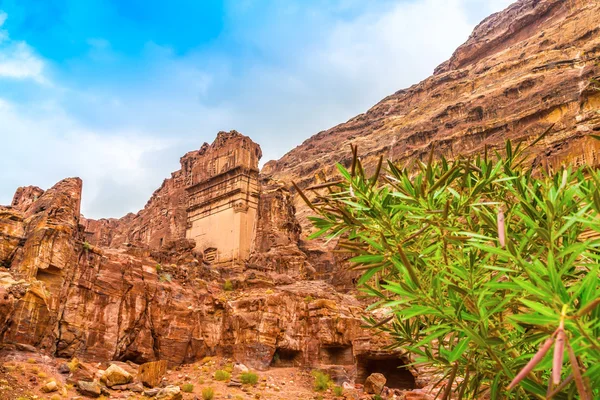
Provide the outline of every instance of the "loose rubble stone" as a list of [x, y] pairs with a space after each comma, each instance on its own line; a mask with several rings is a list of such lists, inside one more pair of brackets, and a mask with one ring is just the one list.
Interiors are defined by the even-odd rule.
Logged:
[[67, 363], [62, 363], [59, 367], [58, 369], [59, 373], [64, 374], [68, 374], [71, 372], [69, 367]]
[[47, 393], [53, 392], [58, 390], [58, 386], [56, 382], [55, 381], [51, 381], [42, 386], [41, 391]]
[[233, 369], [233, 375], [238, 375], [240, 374], [249, 372], [249, 369], [244, 364], [240, 363], [235, 363]]
[[129, 373], [119, 366], [115, 364], [111, 364], [109, 367], [102, 375], [101, 381], [107, 385], [105, 386], [112, 387], [118, 385], [123, 385], [128, 383], [132, 381], [132, 377]]
[[145, 385], [149, 387], [155, 387], [159, 385], [161, 381], [167, 370], [167, 361], [163, 360], [159, 360], [161, 361], [156, 361], [145, 363], [139, 366], [138, 371], [138, 379]]
[[153, 389], [148, 389], [143, 392], [145, 396], [149, 397], [153, 397], [157, 395], [161, 389], [159, 388], [151, 388]]
[[386, 381], [387, 381], [384, 375], [380, 373], [373, 373], [365, 380], [364, 389], [365, 393], [372, 394], [381, 394], [384, 388]]
[[79, 381], [77, 384], [77, 389], [82, 395], [90, 397], [97, 397], [101, 396], [102, 392], [100, 384], [96, 381], [91, 382], [87, 381]]
[[183, 396], [182, 395], [181, 390], [179, 386], [170, 385], [166, 387], [161, 389], [160, 390], [156, 395], [155, 397], [156, 399], [167, 400], [181, 400]]

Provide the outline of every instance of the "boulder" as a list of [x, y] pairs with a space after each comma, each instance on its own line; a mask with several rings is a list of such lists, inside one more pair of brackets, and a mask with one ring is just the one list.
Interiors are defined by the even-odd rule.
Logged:
[[111, 388], [111, 389], [121, 391], [131, 391], [135, 393], [141, 393], [145, 390], [142, 384], [138, 382], [139, 383], [132, 383], [124, 385], [116, 385]]
[[153, 397], [157, 395], [160, 390], [159, 388], [153, 388], [144, 391], [144, 396], [149, 397]]
[[85, 396], [94, 398], [99, 397], [102, 393], [102, 389], [99, 383], [96, 381], [91, 382], [87, 381], [79, 381], [77, 384], [77, 388], [78, 392]]
[[58, 386], [56, 382], [55, 381], [51, 381], [42, 386], [41, 391], [45, 393], [48, 393], [53, 392], [58, 390]]
[[146, 386], [150, 387], [154, 387], [159, 386], [162, 378], [167, 370], [167, 361], [163, 360], [145, 363], [139, 366], [138, 371], [138, 380]]
[[130, 383], [132, 380], [131, 374], [126, 371], [122, 368], [115, 364], [111, 364], [107, 370], [102, 374], [101, 381], [107, 385], [105, 386], [112, 387], [118, 385], [122, 385]]
[[380, 373], [372, 373], [366, 380], [364, 386], [364, 392], [370, 394], [377, 394], [377, 395], [381, 394], [384, 388], [386, 381], [387, 381], [384, 375]]
[[244, 364], [240, 363], [235, 363], [233, 369], [233, 375], [238, 375], [240, 374], [249, 372], [249, 369]]
[[58, 369], [59, 373], [64, 374], [68, 374], [71, 372], [69, 367], [67, 363], [62, 363], [59, 367]]
[[177, 386], [170, 385], [166, 387], [161, 389], [156, 395], [155, 399], [166, 400], [180, 400], [182, 399], [182, 395], [180, 387], [178, 386]]
[[90, 382], [100, 378], [101, 376], [96, 377], [96, 370], [93, 365], [77, 361], [77, 363], [73, 363], [71, 362], [66, 365], [71, 364], [71, 367], [69, 367], [70, 373], [67, 379], [67, 383], [76, 385], [80, 381], [86, 381]]

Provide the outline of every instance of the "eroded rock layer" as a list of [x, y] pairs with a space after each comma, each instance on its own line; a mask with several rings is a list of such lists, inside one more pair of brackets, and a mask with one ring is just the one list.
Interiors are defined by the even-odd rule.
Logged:
[[[307, 280], [306, 255], [297, 248], [299, 229], [294, 217], [289, 192], [273, 182], [265, 182], [260, 212], [262, 224], [257, 236], [258, 245], [252, 259], [258, 264], [232, 277], [229, 270], [218, 270], [204, 262], [194, 250], [195, 241], [183, 239], [172, 241], [157, 250], [130, 245], [119, 249], [103, 248], [89, 244], [80, 217], [81, 180], [74, 178], [62, 181], [47, 191], [21, 189], [18, 193], [31, 192], [40, 197], [29, 203], [29, 196], [20, 196], [11, 207], [0, 207], [0, 231], [3, 239], [0, 255], [0, 316], [2, 323], [0, 342], [1, 346], [34, 347], [57, 357], [144, 362], [163, 359], [172, 364], [193, 362], [209, 355], [229, 356], [256, 369], [287, 365], [312, 365], [330, 369], [342, 379], [350, 379], [357, 375], [357, 357], [370, 357], [372, 350], [381, 348], [386, 341], [373, 337], [361, 327], [362, 306], [353, 296], [336, 292], [335, 288], [326, 282]], [[225, 281], [228, 276], [235, 283], [228, 289]]]
[[[532, 155], [536, 163], [554, 165], [561, 163], [599, 165], [600, 142], [588, 136], [600, 132], [600, 95], [591, 79], [600, 77], [600, 3], [596, 0], [520, 0], [502, 12], [490, 16], [476, 28], [467, 42], [458, 48], [450, 60], [438, 67], [433, 76], [413, 86], [390, 95], [365, 113], [312, 137], [277, 161], [266, 163], [262, 173], [287, 182], [294, 180], [302, 187], [310, 186], [317, 179], [328, 178], [335, 174], [335, 163], [350, 164], [349, 144], [357, 145], [364, 164], [374, 166], [380, 155], [403, 163], [425, 157], [433, 144], [437, 153], [450, 157], [482, 152], [485, 146], [502, 147], [506, 139], [517, 141], [532, 141], [553, 125], [550, 134], [537, 146]], [[304, 228], [310, 227], [306, 219], [307, 209], [298, 198], [299, 220]]]

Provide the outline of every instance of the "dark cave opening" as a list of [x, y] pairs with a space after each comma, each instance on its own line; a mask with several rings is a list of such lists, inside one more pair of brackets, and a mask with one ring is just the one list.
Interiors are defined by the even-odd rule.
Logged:
[[277, 348], [272, 360], [271, 365], [273, 367], [297, 367], [302, 365], [302, 352], [298, 350], [287, 349], [283, 348]]
[[321, 364], [328, 365], [350, 365], [354, 364], [354, 358], [352, 348], [352, 346], [327, 346], [325, 347], [321, 347], [319, 351], [319, 359]]
[[118, 358], [119, 361], [125, 362], [130, 361], [136, 364], [140, 365], [145, 363], [151, 361], [147, 356], [142, 353], [138, 351], [131, 350], [127, 349], [125, 353]]
[[399, 389], [415, 389], [416, 385], [415, 378], [400, 358], [396, 356], [362, 356], [357, 358], [357, 383], [364, 383], [367, 377], [373, 373], [381, 373], [387, 378], [386, 386], [390, 388]]
[[49, 265], [46, 269], [38, 268], [36, 275], [36, 279], [45, 283], [47, 289], [51, 292], [59, 293], [63, 283], [62, 270], [55, 266]]

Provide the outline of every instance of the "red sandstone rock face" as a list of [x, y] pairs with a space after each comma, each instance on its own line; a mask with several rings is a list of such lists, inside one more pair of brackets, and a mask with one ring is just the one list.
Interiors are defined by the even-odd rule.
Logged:
[[[155, 251], [131, 245], [118, 249], [102, 248], [86, 243], [79, 215], [81, 184], [80, 179], [66, 179], [45, 192], [23, 212], [10, 207], [0, 208], [0, 231], [3, 235], [0, 274], [0, 344], [7, 347], [14, 343], [34, 346], [54, 356], [99, 360], [130, 360], [138, 363], [161, 359], [173, 364], [192, 362], [213, 354], [228, 356], [253, 368], [266, 369], [279, 353], [286, 363], [291, 353], [296, 365], [310, 365], [330, 368], [350, 380], [356, 373], [356, 357], [368, 355], [372, 349], [381, 347], [361, 325], [362, 305], [352, 296], [338, 293], [326, 282], [299, 280], [306, 272], [306, 256], [297, 247], [299, 229], [290, 200], [290, 193], [275, 182], [263, 182], [263, 198], [256, 256], [265, 262], [262, 272], [264, 280], [242, 276], [234, 293], [222, 290], [224, 278], [219, 271], [204, 264], [195, 252], [193, 243], [187, 240], [172, 241]], [[297, 279], [280, 280], [282, 275]]]
[[[600, 28], [598, 24], [599, 1], [521, 0], [502, 12], [491, 16], [479, 25], [465, 44], [458, 48], [450, 60], [438, 67], [433, 76], [409, 88], [388, 96], [364, 114], [312, 137], [277, 161], [268, 162], [261, 173], [286, 182], [293, 180], [305, 188], [317, 180], [336, 175], [334, 164], [338, 161], [347, 166], [351, 158], [349, 143], [357, 145], [365, 165], [374, 166], [379, 156], [405, 163], [426, 156], [433, 144], [437, 153], [449, 157], [483, 151], [484, 146], [502, 147], [504, 140], [531, 141], [555, 123], [553, 130], [537, 147], [533, 154], [536, 163], [554, 165], [561, 163], [599, 165], [600, 142], [589, 138], [589, 134], [600, 131], [600, 93], [591, 89], [590, 79], [600, 76]], [[297, 199], [298, 216], [305, 232], [311, 232], [306, 217], [308, 209]]]
[[[189, 198], [186, 189], [211, 175], [211, 154], [227, 144], [228, 140], [239, 140], [243, 145], [252, 143], [250, 139], [234, 130], [230, 132], [219, 132], [213, 144], [204, 143], [199, 150], [189, 152], [180, 159], [181, 169], [172, 173], [170, 178], [164, 180], [160, 188], [155, 191], [150, 199], [142, 210], [136, 214], [129, 214], [119, 219], [104, 219], [98, 220], [82, 219], [86, 234], [86, 239], [89, 243], [104, 247], [118, 248], [124, 244], [144, 245], [156, 250], [164, 244], [174, 240], [184, 239], [186, 235], [186, 223]], [[256, 151], [253, 155], [257, 164], [262, 154], [259, 146], [252, 144], [256, 147]]]
[[22, 187], [18, 188], [14, 196], [12, 202], [10, 206], [21, 211], [26, 211], [28, 207], [40, 197], [44, 192], [41, 188], [34, 186], [30, 186], [26, 187]]

